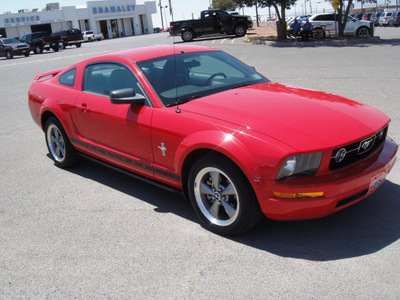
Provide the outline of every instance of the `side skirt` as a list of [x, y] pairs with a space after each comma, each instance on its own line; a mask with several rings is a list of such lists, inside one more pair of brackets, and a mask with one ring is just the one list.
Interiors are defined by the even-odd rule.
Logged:
[[129, 176], [147, 183], [151, 184], [168, 191], [182, 194], [183, 196], [183, 191], [179, 189], [170, 186], [142, 176], [129, 171], [110, 164], [85, 154], [78, 152], [80, 156], [81, 156], [86, 159], [94, 162], [114, 170]]

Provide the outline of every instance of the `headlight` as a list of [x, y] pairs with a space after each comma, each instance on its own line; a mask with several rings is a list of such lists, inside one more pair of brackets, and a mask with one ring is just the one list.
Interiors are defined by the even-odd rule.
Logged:
[[280, 168], [275, 180], [278, 180], [290, 177], [299, 176], [308, 176], [316, 174], [319, 168], [322, 156], [322, 152], [318, 152], [316, 153], [312, 153], [308, 154], [298, 155], [287, 158]]

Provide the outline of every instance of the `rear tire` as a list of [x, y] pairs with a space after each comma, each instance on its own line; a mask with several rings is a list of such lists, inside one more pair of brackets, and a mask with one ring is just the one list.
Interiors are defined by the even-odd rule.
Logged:
[[184, 42], [189, 42], [193, 40], [193, 34], [191, 30], [185, 30], [185, 31], [181, 33], [181, 37]]
[[75, 44], [76, 47], [79, 48], [81, 47], [81, 43], [79, 43]]
[[188, 190], [189, 198], [194, 210], [202, 223], [206, 227], [212, 232], [223, 235], [237, 235], [243, 233], [256, 225], [263, 217], [258, 201], [250, 184], [238, 167], [225, 157], [218, 155], [210, 155], [199, 160], [193, 165], [190, 171], [188, 182]]
[[76, 151], [73, 147], [67, 135], [60, 122], [56, 118], [52, 117], [47, 120], [45, 127], [45, 134], [46, 144], [48, 148], [49, 153], [55, 164], [57, 166], [61, 168], [67, 168], [73, 166], [78, 160], [78, 155]]
[[357, 31], [357, 33], [356, 33], [358, 37], [365, 37], [370, 36], [370, 32], [369, 28], [365, 27], [360, 27]]
[[29, 57], [30, 53], [30, 51], [29, 51], [25, 53], [24, 54], [25, 57]]

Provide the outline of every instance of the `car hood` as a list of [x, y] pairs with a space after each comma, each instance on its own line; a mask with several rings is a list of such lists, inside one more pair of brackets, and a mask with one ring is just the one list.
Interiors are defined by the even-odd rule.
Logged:
[[370, 106], [332, 94], [274, 83], [265, 83], [231, 90], [204, 97], [190, 102], [180, 107], [181, 110], [206, 116], [214, 119], [236, 124], [263, 134], [278, 140], [300, 151], [317, 151], [327, 147], [332, 148], [369, 136], [385, 126], [390, 120], [384, 113]]
[[13, 43], [9, 44], [6, 44], [13, 47], [23, 48], [21, 47], [28, 47], [28, 44], [21, 42], [17, 43]]

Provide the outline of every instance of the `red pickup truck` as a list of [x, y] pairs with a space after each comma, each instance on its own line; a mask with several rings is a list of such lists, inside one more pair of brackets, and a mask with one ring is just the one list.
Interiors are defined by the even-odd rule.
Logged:
[[52, 32], [52, 36], [56, 36], [60, 38], [60, 42], [63, 49], [64, 49], [69, 45], [75, 45], [76, 47], [80, 47], [82, 42], [83, 42], [83, 36], [80, 30], [78, 29], [68, 29], [70, 30], [65, 30], [53, 33]]

